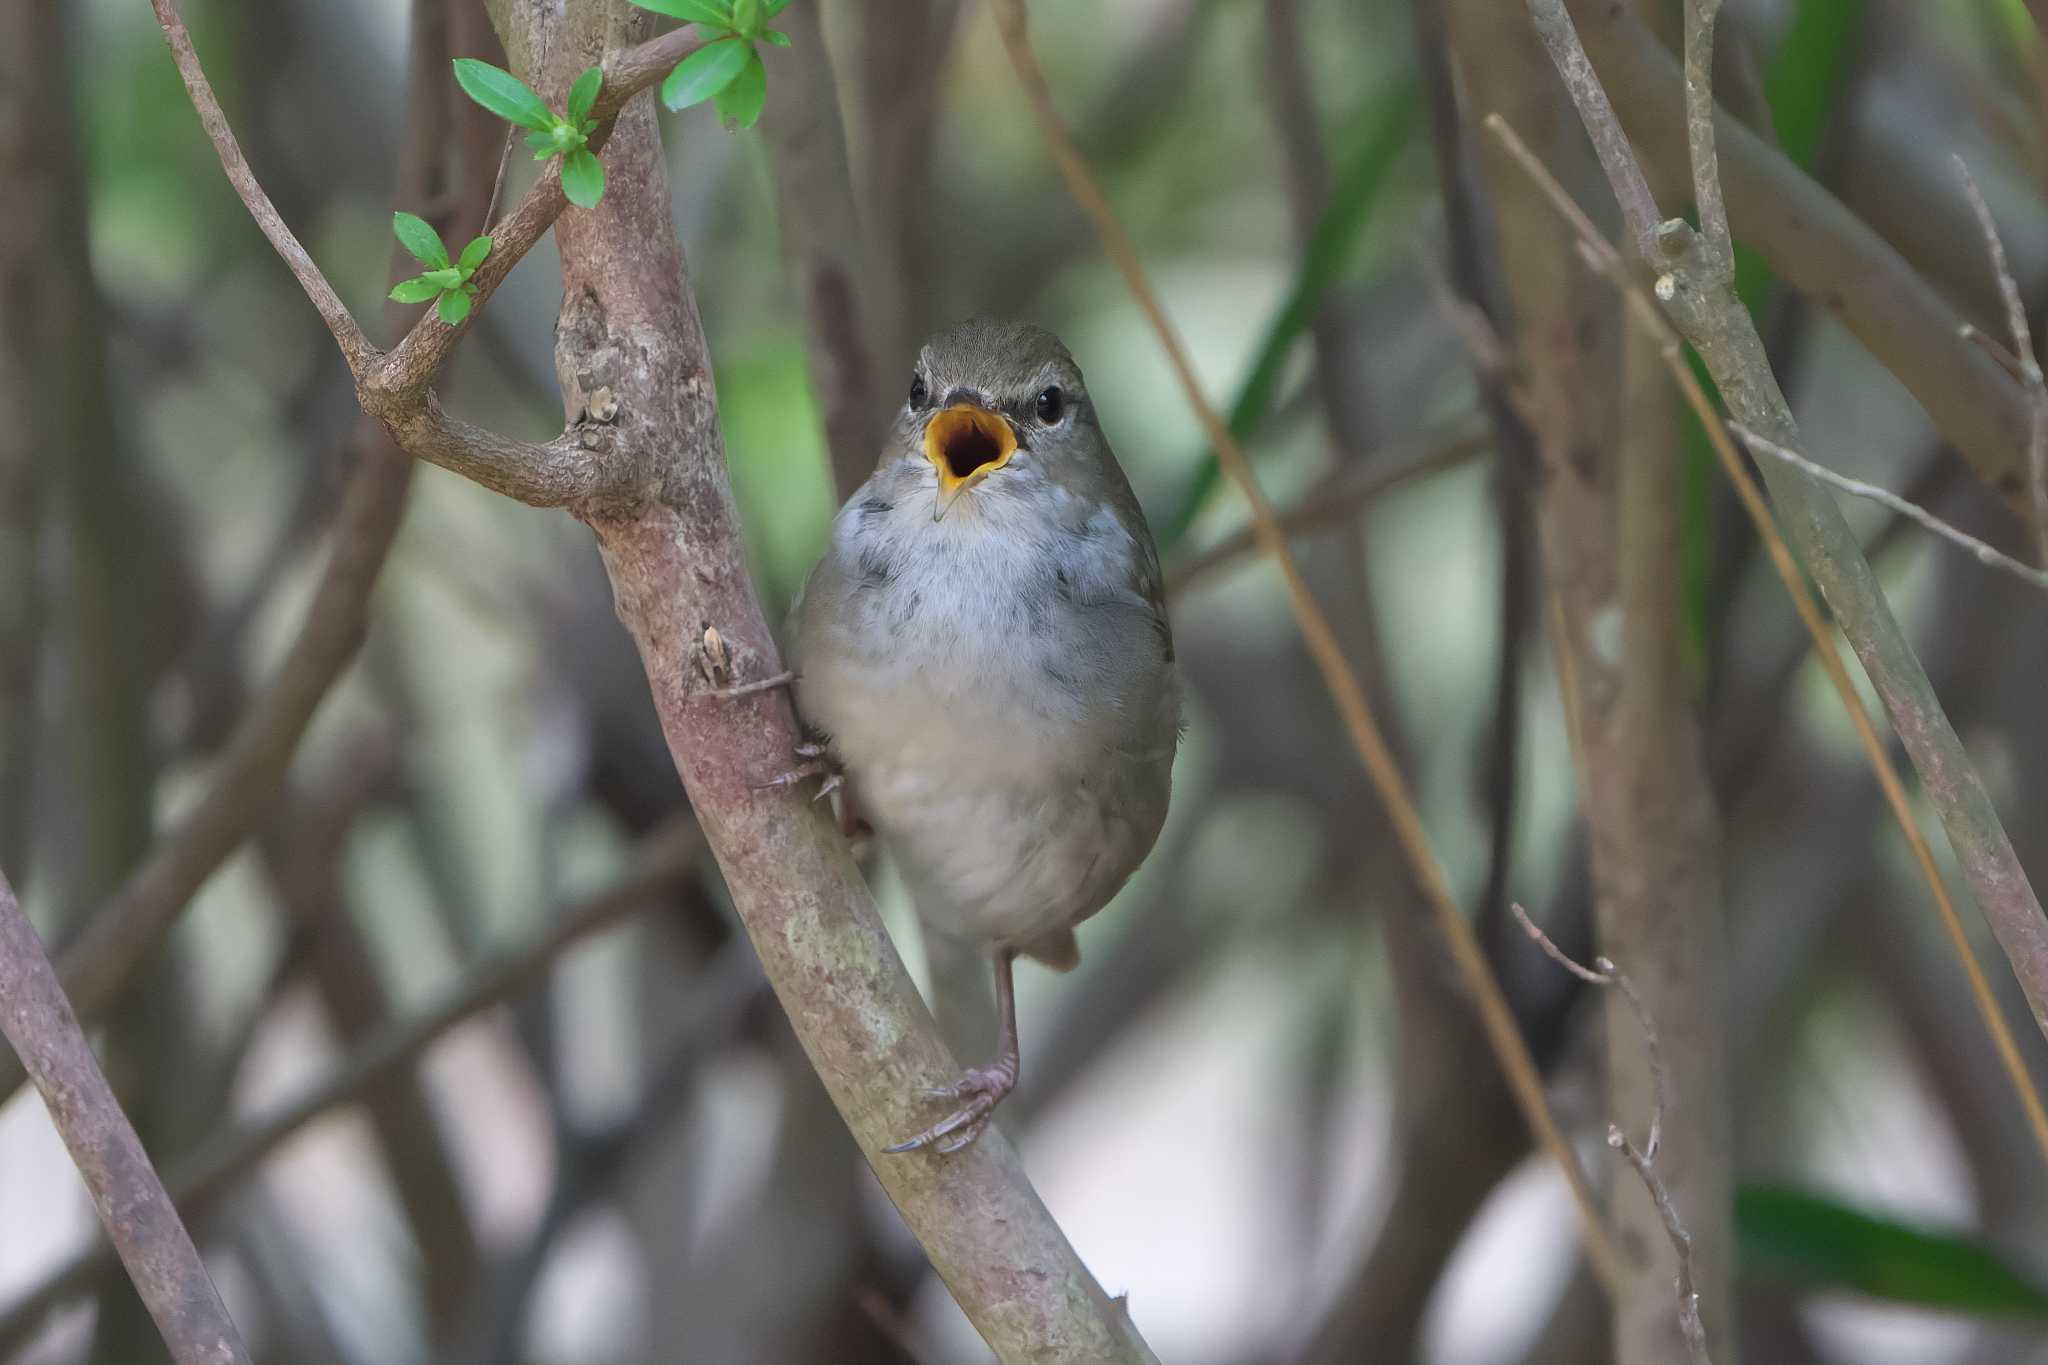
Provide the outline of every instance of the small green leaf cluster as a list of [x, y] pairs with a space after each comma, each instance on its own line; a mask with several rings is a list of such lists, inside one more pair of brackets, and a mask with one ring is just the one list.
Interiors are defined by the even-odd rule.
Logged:
[[722, 121], [729, 126], [753, 127], [765, 103], [766, 75], [756, 44], [763, 42], [787, 48], [790, 38], [766, 25], [786, 7], [790, 0], [631, 0], [641, 8], [696, 24], [708, 34], [719, 35], [678, 64], [661, 86], [661, 99], [670, 110], [680, 110], [711, 98]]
[[601, 200], [605, 185], [605, 168], [586, 143], [598, 124], [589, 116], [602, 84], [602, 70], [594, 66], [582, 72], [571, 87], [565, 113], [556, 115], [530, 87], [510, 73], [479, 59], [459, 58], [452, 63], [458, 83], [473, 100], [488, 111], [530, 131], [524, 142], [539, 162], [560, 156], [562, 189], [571, 203], [590, 209]]
[[491, 252], [493, 241], [488, 235], [472, 239], [453, 263], [437, 231], [421, 218], [401, 211], [393, 214], [393, 230], [401, 245], [427, 268], [422, 274], [400, 282], [393, 288], [389, 297], [398, 302], [412, 304], [437, 299], [437, 312], [442, 321], [452, 327], [467, 319], [478, 291], [471, 277]]

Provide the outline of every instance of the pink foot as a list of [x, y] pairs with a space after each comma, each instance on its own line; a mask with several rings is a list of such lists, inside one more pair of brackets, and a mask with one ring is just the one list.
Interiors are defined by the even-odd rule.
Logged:
[[999, 1062], [992, 1065], [970, 1069], [956, 1085], [929, 1092], [933, 1098], [967, 1101], [960, 1108], [930, 1128], [907, 1140], [883, 1149], [894, 1155], [930, 1147], [940, 1154], [950, 1154], [967, 1146], [979, 1136], [996, 1107], [1016, 1085], [1017, 1069], [1014, 1062]]
[[815, 776], [825, 779], [814, 799], [821, 799], [843, 786], [843, 771], [829, 753], [828, 745], [803, 741], [793, 751], [799, 762], [792, 768], [753, 785], [756, 790], [772, 790], [788, 788]]

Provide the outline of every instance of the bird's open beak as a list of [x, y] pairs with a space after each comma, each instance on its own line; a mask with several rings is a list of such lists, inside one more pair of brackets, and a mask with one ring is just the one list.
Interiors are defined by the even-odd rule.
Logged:
[[932, 416], [925, 429], [924, 452], [938, 472], [939, 489], [934, 509], [934, 521], [940, 520], [963, 492], [1009, 462], [1017, 449], [1017, 436], [1007, 420], [976, 404], [961, 401]]

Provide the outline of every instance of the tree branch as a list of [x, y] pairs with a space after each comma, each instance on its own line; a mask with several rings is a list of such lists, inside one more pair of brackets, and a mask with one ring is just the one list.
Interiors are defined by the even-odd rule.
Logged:
[[[587, 425], [546, 444], [515, 441], [444, 416], [430, 389], [436, 374], [504, 279], [568, 206], [560, 185], [560, 160], [554, 158], [508, 217], [490, 231], [494, 246], [471, 280], [478, 290], [469, 318], [450, 328], [429, 309], [389, 354], [376, 349], [281, 217], [246, 162], [172, 0], [150, 0], [193, 104], [237, 194], [322, 316], [349, 366], [363, 410], [383, 424], [407, 455], [441, 466], [516, 500], [542, 507], [616, 504], [636, 496], [639, 490], [616, 486], [606, 478], [622, 464], [602, 459], [607, 436]], [[704, 44], [686, 26], [613, 55], [592, 114], [600, 123], [590, 146], [601, 149], [619, 112], [631, 97], [660, 80], [679, 60]]]
[[231, 184], [264, 235], [293, 274], [327, 326], [356, 380], [365, 379], [379, 354], [304, 247], [288, 227], [251, 170], [202, 69], [189, 34], [169, 0], [150, 0], [192, 103], [219, 156]]
[[[1995, 807], [1897, 622], [1841, 511], [1821, 485], [1789, 466], [1769, 461], [1762, 468], [1765, 483], [1784, 516], [1789, 538], [1828, 602], [1892, 718], [1892, 722], [1946, 829], [1962, 870], [2023, 988], [2038, 1027], [2048, 1037], [2048, 920], [2011, 846]], [[1732, 290], [1732, 249], [1724, 219], [1702, 221], [1720, 235], [1702, 238], [1677, 219], [1660, 225], [1646, 263], [1659, 274], [1657, 293], [1672, 321], [1700, 355], [1738, 421], [1788, 448], [1797, 445], [1797, 426], [1772, 373], [1752, 321]], [[1687, 120], [1697, 200], [1715, 198], [1715, 114], [1710, 97], [1696, 100]], [[1710, 85], [1714, 0], [1689, 0], [1686, 63], [1688, 83]], [[1611, 110], [1588, 101], [1579, 107], [1587, 126], [1614, 123]], [[1533, 9], [1561, 14], [1563, 0], [1530, 0]]]
[[[1718, 178], [1744, 236], [1778, 275], [1826, 308], [1909, 390], [1978, 476], [2017, 509], [2027, 507], [2023, 453], [2028, 445], [2029, 413], [2022, 387], [1980, 351], [1957, 337], [1960, 320], [1953, 307], [1892, 246], [1775, 148], [1723, 113], [1714, 134]], [[1690, 195], [1688, 122], [1679, 89], [1681, 78], [1668, 52], [1620, 5], [1583, 0], [1541, 0], [1532, 12], [1554, 19], [1568, 2], [1586, 46], [1574, 48], [1597, 59], [1597, 79], [1643, 160], [1639, 168], [1668, 202]], [[1654, 271], [1664, 269], [1652, 242], [1643, 253]], [[1632, 180], [1616, 192], [1626, 203], [1636, 199]], [[1632, 224], [1629, 236], [1643, 240]]]
[[1633, 313], [1661, 337], [1660, 355], [1707, 435], [1815, 647], [1814, 652], [1842, 704], [1891, 811], [1927, 883], [1945, 929], [1963, 965], [1982, 1020], [2026, 1114], [2043, 1155], [2048, 1157], [2048, 1116], [1934, 860], [1888, 752], [1849, 677], [1830, 629], [1754, 480], [1750, 476], [1710, 399], [1683, 357], [1681, 340], [1646, 292], [1639, 288], [1626, 262], [1564, 190], [1498, 115], [1488, 116], [1488, 127], [1576, 232], [1590, 266], [1621, 291]]
[[1693, 1240], [1685, 1228], [1668, 1189], [1655, 1166], [1660, 1147], [1669, 1082], [1656, 1027], [1632, 981], [1608, 957], [1595, 958], [1593, 968], [1584, 967], [1558, 948], [1518, 904], [1511, 904], [1511, 912], [1544, 953], [1572, 974], [1594, 986], [1617, 988], [1634, 1013], [1641, 1029], [1653, 1091], [1653, 1104], [1645, 1142], [1638, 1148], [1618, 1124], [1610, 1124], [1606, 1142], [1631, 1165], [1654, 1202], [1677, 1257], [1678, 1320], [1692, 1365], [1711, 1365], [1695, 1282]]
[[772, 158], [776, 211], [786, 275], [802, 311], [810, 373], [820, 401], [830, 466], [838, 499], [846, 500], [873, 472], [881, 455], [887, 409], [876, 393], [878, 375], [869, 346], [871, 330], [859, 219], [856, 212], [836, 77], [824, 41], [822, 15], [815, 4], [795, 4], [779, 20], [792, 39], [791, 48], [765, 53], [769, 82], [762, 126]]
[[1968, 552], [1980, 564], [2005, 571], [2033, 587], [2048, 590], [2048, 571], [2033, 568], [2007, 555], [1982, 540], [1963, 532], [1907, 499], [1876, 485], [1843, 475], [1736, 423], [1729, 423], [1729, 428], [1751, 451], [1784, 462], [1811, 477], [1841, 491], [1879, 503]]
[[1053, 105], [1050, 90], [1029, 41], [1027, 16], [1022, 0], [995, 0], [993, 11], [1004, 44], [1051, 155], [1077, 202], [1093, 221], [1107, 251], [1162, 346], [1187, 399], [1224, 468], [1247, 500], [1259, 543], [1283, 572], [1294, 616], [1362, 762], [1380, 796], [1416, 882], [1430, 905], [1525, 1118], [1570, 1185], [1583, 1223], [1582, 1233], [1589, 1256], [1609, 1284], [1618, 1280], [1620, 1262], [1584, 1174], [1548, 1107], [1540, 1076], [1474, 932], [1456, 902], [1405, 780], [1385, 741], [1363, 689], [1295, 561], [1288, 536], [1260, 488], [1246, 455], [1202, 389], [1185, 349], [1150, 284], [1129, 237], [1101, 191]]
[[[655, 904], [688, 873], [704, 849], [702, 834], [693, 822], [682, 818], [646, 839], [611, 886], [559, 912], [529, 942], [477, 961], [425, 1010], [381, 1025], [324, 1080], [274, 1112], [218, 1134], [198, 1149], [168, 1164], [170, 1197], [188, 1218], [202, 1217], [239, 1182], [311, 1122], [334, 1109], [358, 1101], [367, 1091], [412, 1065], [454, 1027], [531, 989], [556, 959], [585, 938]], [[14, 1348], [46, 1313], [87, 1287], [108, 1259], [109, 1247], [89, 1246], [45, 1276], [39, 1285], [0, 1314], [0, 1354]]]
[[0, 874], [0, 1027], [29, 1071], [57, 1129], [91, 1193], [98, 1216], [178, 1365], [247, 1365], [248, 1353], [186, 1230], [98, 1066], [41, 943], [5, 879]]
[[[1416, 479], [1454, 468], [1488, 451], [1495, 439], [1476, 414], [1401, 443], [1391, 450], [1353, 458], [1313, 483], [1290, 508], [1275, 514], [1289, 538], [1349, 521], [1386, 493]], [[1180, 596], [1209, 578], [1262, 549], [1256, 527], [1245, 527], [1196, 553], [1176, 559], [1165, 571], [1169, 601]]]
[[2032, 339], [2026, 308], [2008, 262], [1994, 217], [1961, 156], [1952, 159], [1967, 199], [1984, 235], [1987, 254], [2006, 312], [2012, 340], [2016, 375], [2024, 388], [2029, 412], [2028, 466], [2037, 557], [2048, 568], [2048, 386]]

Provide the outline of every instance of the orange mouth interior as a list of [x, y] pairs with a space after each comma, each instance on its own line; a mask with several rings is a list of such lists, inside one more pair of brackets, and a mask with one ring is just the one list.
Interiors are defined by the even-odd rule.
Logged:
[[953, 486], [964, 482], [979, 471], [1007, 463], [1016, 448], [1015, 435], [1007, 423], [989, 410], [964, 402], [941, 411], [932, 418], [925, 431], [925, 450], [928, 458], [940, 469], [943, 482]]

